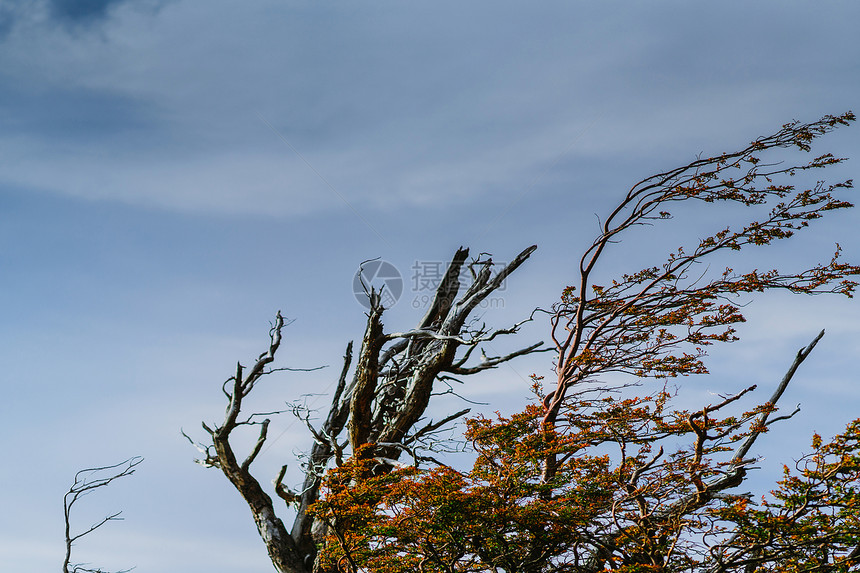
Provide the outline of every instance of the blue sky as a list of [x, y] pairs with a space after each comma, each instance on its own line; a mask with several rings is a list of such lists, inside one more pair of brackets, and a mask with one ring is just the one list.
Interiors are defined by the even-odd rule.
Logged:
[[[413, 262], [446, 261], [461, 244], [506, 260], [532, 243], [540, 248], [504, 291], [502, 309], [486, 312], [486, 320], [505, 326], [538, 305], [550, 306], [573, 273], [574, 261], [596, 229], [595, 220], [634, 182], [654, 172], [744, 144], [788, 121], [860, 109], [860, 41], [855, 39], [860, 6], [852, 2], [601, 2], [225, 2], [218, 0], [5, 0], [0, 7], [0, 288], [3, 303], [0, 425], [4, 450], [0, 559], [7, 569], [25, 573], [57, 569], [62, 561], [62, 497], [76, 469], [142, 455], [147, 459], [134, 477], [88, 499], [79, 523], [122, 507], [126, 520], [81, 543], [77, 558], [112, 568], [134, 565], [146, 572], [264, 572], [272, 570], [248, 512], [222, 476], [193, 465], [194, 450], [179, 436], [223, 412], [219, 387], [238, 359], [246, 362], [262, 350], [269, 322], [278, 308], [295, 321], [287, 330], [281, 365], [332, 368], [270, 380], [259, 396], [261, 408], [328, 389], [347, 341], [361, 337], [364, 310], [352, 296], [352, 276], [361, 261], [379, 256], [400, 268], [408, 288], [385, 322], [393, 331], [408, 328], [420, 317], [421, 293], [409, 289]], [[795, 351], [824, 327], [829, 332], [784, 400], [804, 410], [766, 449], [767, 462], [778, 465], [805, 449], [812, 429], [830, 435], [856, 414], [860, 314], [853, 300], [775, 296], [750, 304], [740, 343], [714, 352], [712, 378], [693, 381], [694, 395], [776, 383]], [[860, 261], [860, 214], [842, 212], [791, 244], [744, 262], [751, 267], [808, 264], [829, 257], [838, 240], [849, 260]], [[624, 270], [654, 252], [703, 235], [720, 221], [691, 209], [673, 225], [650, 229], [621, 245], [609, 271]], [[473, 381], [463, 393], [502, 409], [515, 408], [528, 393], [528, 373], [551, 373], [545, 354]], [[305, 434], [286, 417], [271, 435], [279, 435], [257, 462], [263, 482], [309, 443]], [[853, 159], [825, 175], [833, 181], [857, 175], [860, 134], [854, 126], [828, 136], [817, 149]], [[522, 344], [548, 337], [542, 322], [522, 333]]]

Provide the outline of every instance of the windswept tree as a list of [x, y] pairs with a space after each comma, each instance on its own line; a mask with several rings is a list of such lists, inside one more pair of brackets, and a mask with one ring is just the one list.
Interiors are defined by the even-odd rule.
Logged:
[[[855, 118], [849, 113], [808, 123], [794, 122], [736, 152], [697, 160], [637, 182], [602, 222], [599, 234], [581, 257], [575, 281], [548, 312], [555, 360], [550, 384], [535, 376], [535, 399], [511, 417], [469, 419], [464, 439], [478, 454], [472, 469], [462, 471], [416, 451], [416, 444], [463, 412], [417, 428], [435, 382], [445, 374], [470, 374], [537, 349], [538, 345], [470, 367], [471, 351], [481, 341], [516, 331], [516, 326], [496, 332], [469, 326], [468, 313], [528, 257], [531, 247], [493, 276], [489, 261], [479, 261], [474, 283], [460, 296], [459, 272], [467, 253], [458, 250], [429, 312], [414, 331], [384, 334], [378, 293], [372, 292], [365, 337], [349, 384], [350, 348], [327, 419], [320, 428], [310, 428], [315, 440], [303, 491], [289, 492], [277, 478], [276, 493], [299, 508], [292, 532], [288, 534], [249, 468], [265, 441], [267, 422], [240, 413], [241, 401], [266, 372], [280, 343], [283, 320], [278, 315], [267, 351], [246, 374], [241, 366], [225, 386], [229, 406], [223, 425], [205, 428], [211, 437], [203, 464], [220, 467], [247, 500], [278, 571], [479, 572], [720, 571], [810, 570], [841, 571], [860, 569], [860, 436], [856, 422], [829, 443], [815, 436], [812, 452], [786, 473], [772, 497], [759, 500], [732, 491], [746, 481], [757, 439], [774, 423], [794, 415], [775, 415], [778, 401], [800, 365], [824, 334], [799, 351], [769, 399], [743, 408], [754, 386], [691, 412], [675, 405], [665, 379], [706, 372], [705, 347], [734, 340], [743, 295], [780, 289], [798, 294], [833, 293], [852, 296], [860, 268], [841, 261], [838, 244], [829, 262], [789, 271], [727, 268], [711, 276], [705, 263], [790, 238], [829, 212], [852, 206], [839, 195], [851, 187], [851, 181], [800, 189], [786, 183], [795, 174], [842, 162], [828, 153], [800, 163], [772, 163], [772, 153], [787, 147], [809, 152], [814, 139]], [[597, 285], [596, 270], [631, 228], [671, 219], [674, 205], [732, 203], [755, 213], [669, 254], [664, 262]], [[261, 424], [258, 442], [241, 465], [229, 445], [230, 432], [240, 425]], [[407, 468], [395, 462], [408, 453]]]

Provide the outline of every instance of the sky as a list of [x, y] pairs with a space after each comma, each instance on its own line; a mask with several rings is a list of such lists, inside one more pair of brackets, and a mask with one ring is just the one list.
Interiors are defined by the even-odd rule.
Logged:
[[[322, 408], [348, 341], [361, 339], [365, 311], [353, 293], [353, 278], [360, 262], [378, 257], [400, 270], [404, 291], [384, 319], [387, 330], [406, 330], [420, 319], [428, 294], [416, 276], [444, 264], [461, 244], [505, 262], [533, 243], [539, 248], [481, 318], [502, 327], [556, 301], [605, 214], [633, 183], [653, 173], [744, 145], [790, 121], [860, 110], [860, 40], [855, 39], [860, 7], [856, 2], [377, 2], [329, 2], [186, 0], [2, 0], [0, 7], [0, 352], [2, 362], [0, 416], [4, 462], [0, 467], [0, 557], [4, 570], [26, 573], [59, 570], [63, 558], [62, 498], [78, 469], [144, 456], [136, 474], [84, 499], [74, 526], [121, 509], [124, 519], [79, 542], [74, 560], [150, 573], [261, 573], [273, 570], [247, 510], [224, 476], [193, 464], [196, 451], [181, 437], [181, 428], [202, 440], [201, 419], [216, 423], [225, 406], [219, 387], [240, 360], [247, 363], [265, 349], [269, 324], [279, 309], [289, 320], [278, 365], [327, 369], [268, 378], [251, 405], [265, 411], [296, 400]], [[783, 399], [803, 411], [761, 444], [763, 476], [807, 450], [811, 431], [830, 436], [854, 416], [860, 403], [855, 360], [860, 343], [860, 315], [856, 301], [832, 297], [799, 298], [781, 295], [758, 297], [746, 307], [740, 342], [712, 352], [710, 377], [680, 381], [698, 402], [757, 383], [764, 401], [797, 351], [825, 327], [827, 333]], [[790, 243], [744, 257], [745, 267], [808, 265], [828, 259], [838, 241], [848, 261], [860, 261], [860, 214], [839, 212]], [[615, 247], [602, 273], [622, 272], [715, 230], [732, 212], [705, 213], [699, 208], [682, 210], [672, 224], [641, 230]], [[553, 375], [548, 355], [538, 355], [476, 378], [457, 391], [477, 402], [476, 411], [513, 411], [529, 398], [529, 374]], [[310, 437], [287, 415], [273, 422], [269, 444], [255, 465], [265, 484], [288, 462], [293, 481]], [[851, 159], [819, 176], [838, 182], [860, 171], [860, 132], [856, 125], [826, 136], [815, 149]], [[548, 338], [548, 324], [538, 319], [496, 352]], [[459, 401], [444, 396], [435, 413], [461, 408]]]

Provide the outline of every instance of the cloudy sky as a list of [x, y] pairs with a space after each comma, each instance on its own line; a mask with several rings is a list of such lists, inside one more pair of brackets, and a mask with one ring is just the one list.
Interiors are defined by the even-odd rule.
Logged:
[[[264, 349], [269, 322], [278, 309], [295, 321], [287, 330], [280, 365], [331, 369], [270, 379], [259, 397], [262, 410], [329, 389], [347, 341], [361, 337], [363, 310], [352, 294], [352, 277], [360, 261], [380, 256], [400, 269], [406, 288], [385, 322], [394, 331], [418, 320], [426, 293], [413, 287], [414, 270], [446, 261], [461, 244], [504, 261], [532, 243], [540, 247], [484, 319], [503, 326], [538, 306], [550, 306], [573, 275], [574, 261], [596, 229], [595, 222], [632, 183], [654, 172], [743, 145], [793, 119], [807, 120], [860, 108], [859, 5], [853, 2], [329, 2], [185, 0], [1, 0], [0, 7], [0, 350], [2, 357], [0, 563], [18, 573], [57, 570], [62, 562], [62, 497], [77, 469], [145, 456], [137, 474], [86, 500], [78, 524], [122, 508], [126, 519], [81, 542], [76, 559], [112, 568], [136, 565], [141, 573], [267, 572], [272, 570], [247, 510], [222, 476], [191, 463], [196, 451], [180, 436], [180, 427], [200, 436], [199, 421], [215, 422], [224, 410], [219, 388], [237, 360], [247, 361]], [[750, 303], [740, 343], [714, 353], [712, 378], [690, 381], [704, 397], [751, 384], [774, 385], [796, 351], [822, 328], [829, 332], [784, 400], [804, 407], [780, 439], [770, 439], [763, 473], [804, 450], [813, 429], [830, 435], [855, 414], [860, 400], [854, 358], [860, 345], [860, 313], [854, 301], [823, 297], [804, 299], [776, 296]], [[805, 265], [829, 257], [837, 240], [850, 260], [860, 261], [860, 214], [839, 213], [789, 246], [743, 261], [746, 266]], [[551, 374], [545, 355], [478, 379], [462, 392], [494, 409], [514, 409], [528, 394], [528, 373]], [[649, 229], [617, 247], [609, 273], [673, 245], [685, 230], [693, 241], [720, 222], [694, 210], [673, 226]], [[264, 483], [309, 443], [300, 428], [284, 417], [258, 464]], [[860, 131], [855, 126], [830, 135], [818, 147], [853, 159], [825, 175], [832, 180], [851, 178], [860, 170]], [[523, 344], [547, 338], [546, 323], [535, 323], [522, 336]]]

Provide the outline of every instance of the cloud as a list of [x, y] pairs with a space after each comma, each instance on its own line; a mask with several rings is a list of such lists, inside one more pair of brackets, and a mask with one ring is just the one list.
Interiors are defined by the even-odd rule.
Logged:
[[27, 29], [28, 34], [39, 29], [61, 28], [67, 32], [71, 31], [78, 32], [89, 29], [96, 25], [106, 22], [119, 7], [128, 5], [139, 11], [154, 13], [171, 0], [140, 0], [133, 2], [129, 0], [6, 0], [0, 8], [0, 41], [4, 40], [19, 26]]
[[[542, 190], [607, 178], [607, 170], [591, 169], [598, 160], [611, 163], [611, 175], [639, 168], [642, 159], [677, 153], [677, 163], [700, 151], [718, 152], [772, 129], [817, 101], [811, 116], [845, 107], [821, 102], [820, 92], [853, 94], [851, 74], [841, 74], [844, 89], [812, 80], [826, 69], [803, 60], [803, 46], [776, 44], [763, 58], [753, 59], [730, 44], [718, 52], [706, 48], [721, 36], [708, 30], [679, 41], [633, 24], [643, 14], [621, 14], [617, 24], [629, 27], [623, 34], [608, 34], [598, 25], [607, 14], [560, 5], [534, 10], [468, 8], [455, 21], [440, 7], [338, 10], [322, 7], [308, 11], [287, 3], [172, 2], [154, 18], [138, 8], [167, 2], [40, 0], [45, 19], [65, 26], [41, 27], [32, 34], [13, 34], [0, 57], [0, 107], [16, 111], [0, 119], [0, 149], [20, 159], [6, 169], [0, 183], [74, 196], [189, 212], [302, 214], [346, 207], [317, 172], [362, 213], [365, 205], [386, 213], [399, 207], [440, 209], [497, 198], [506, 203], [536, 182]], [[102, 21], [99, 34], [69, 34], [66, 27]], [[746, 38], [754, 26], [740, 23], [736, 34]], [[683, 12], [674, 15], [676, 26], [693, 15]], [[746, 62], [738, 73], [732, 61]], [[281, 137], [305, 157], [301, 160]]]
[[18, 20], [21, 16], [24, 10], [23, 3], [13, 0], [0, 6], [0, 41], [4, 40], [14, 28]]
[[58, 21], [76, 23], [80, 23], [103, 19], [107, 16], [110, 9], [126, 2], [128, 0], [48, 0], [48, 6], [51, 17]]

